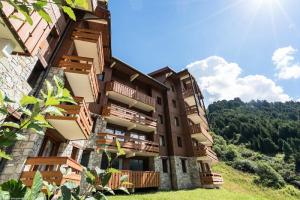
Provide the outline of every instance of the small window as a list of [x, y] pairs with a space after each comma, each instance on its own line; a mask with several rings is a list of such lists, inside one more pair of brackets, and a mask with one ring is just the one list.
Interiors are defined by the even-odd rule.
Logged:
[[173, 98], [172, 103], [173, 107], [176, 108], [177, 107], [176, 102]]
[[167, 159], [166, 158], [162, 158], [162, 163], [163, 173], [168, 173], [168, 168]]
[[104, 81], [105, 77], [105, 72], [101, 72], [103, 73], [98, 75], [98, 80], [103, 81]]
[[85, 149], [87, 150], [83, 150], [81, 158], [80, 164], [85, 167], [88, 167], [89, 159], [90, 159], [91, 149]]
[[181, 137], [177, 136], [177, 141], [178, 147], [182, 147], [182, 142]]
[[186, 159], [181, 159], [182, 171], [184, 173], [186, 173], [187, 172]]
[[161, 97], [157, 97], [157, 104], [161, 105], [162, 104], [162, 100]]
[[163, 135], [160, 135], [159, 138], [160, 146], [165, 146], [165, 139]]
[[160, 113], [158, 116], [159, 120], [159, 123], [162, 124], [163, 124], [163, 117]]
[[175, 92], [175, 88], [174, 85], [171, 85], [171, 88], [172, 92]]
[[178, 117], [174, 117], [175, 124], [178, 128], [179, 124], [179, 120]]
[[79, 148], [78, 148], [74, 146], [73, 146], [71, 154], [71, 158], [75, 160], [77, 160], [77, 159], [79, 152]]

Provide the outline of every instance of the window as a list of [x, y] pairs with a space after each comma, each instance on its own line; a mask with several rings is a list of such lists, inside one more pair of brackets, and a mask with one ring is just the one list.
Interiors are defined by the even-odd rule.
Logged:
[[36, 85], [39, 79], [40, 76], [41, 78], [43, 71], [44, 73], [45, 68], [42, 65], [40, 61], [38, 61], [34, 67], [30, 75], [27, 80], [27, 83], [32, 87], [30, 88], [34, 88]]
[[77, 160], [78, 154], [79, 152], [79, 148], [78, 148], [74, 146], [73, 146], [71, 154], [71, 158], [75, 160]]
[[162, 104], [162, 100], [161, 97], [157, 97], [157, 104], [161, 105]]
[[176, 102], [173, 98], [172, 103], [173, 107], [176, 108]]
[[88, 167], [89, 159], [90, 159], [91, 149], [86, 149], [84, 150], [83, 150], [80, 163], [82, 165], [85, 167]]
[[163, 117], [160, 113], [158, 116], [159, 120], [159, 123], [162, 124], [163, 124]]
[[187, 171], [186, 160], [185, 159], [181, 159], [182, 171], [184, 173], [188, 172]]
[[163, 135], [160, 135], [159, 138], [160, 146], [165, 146], [165, 139]]
[[174, 85], [171, 85], [171, 88], [172, 92], [175, 92], [175, 88]]
[[181, 137], [177, 136], [177, 141], [178, 147], [182, 147], [182, 142]]
[[177, 126], [179, 126], [179, 121], [178, 117], [174, 117], [176, 127]]
[[168, 173], [168, 168], [167, 159], [166, 158], [162, 158], [162, 163], [163, 173]]
[[144, 161], [142, 160], [138, 160], [132, 159], [130, 160], [129, 161], [129, 170], [136, 171], [143, 171], [144, 169]]
[[100, 81], [104, 81], [105, 76], [105, 72], [101, 72], [103, 73], [98, 75], [98, 78]]

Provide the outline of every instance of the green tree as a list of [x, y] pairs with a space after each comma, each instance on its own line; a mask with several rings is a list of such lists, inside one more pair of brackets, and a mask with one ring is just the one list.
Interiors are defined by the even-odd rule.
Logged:
[[293, 153], [293, 151], [290, 145], [285, 141], [283, 141], [282, 149], [284, 153], [285, 157], [284, 155], [284, 158], [286, 161], [290, 159]]

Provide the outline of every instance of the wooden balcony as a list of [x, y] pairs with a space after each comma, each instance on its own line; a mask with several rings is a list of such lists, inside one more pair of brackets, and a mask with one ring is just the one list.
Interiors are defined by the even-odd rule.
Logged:
[[108, 186], [112, 188], [113, 189], [117, 189], [120, 185], [120, 178], [124, 175], [128, 175], [128, 182], [132, 184], [124, 185], [127, 188], [158, 188], [160, 185], [160, 176], [159, 172], [149, 171], [135, 171], [125, 170], [121, 170], [121, 173], [116, 173], [112, 174], [110, 181], [109, 180]]
[[66, 111], [63, 116], [46, 116], [47, 121], [64, 137], [69, 140], [75, 140], [88, 139], [92, 129], [93, 122], [90, 116], [90, 112], [83, 98], [81, 97], [75, 97], [74, 99], [77, 103], [77, 105], [60, 105], [59, 107], [65, 110]]
[[104, 59], [103, 48], [102, 37], [101, 32], [88, 29], [76, 28], [72, 35], [77, 53], [78, 56], [92, 58], [96, 70], [96, 74], [100, 74], [103, 70], [104, 64]]
[[192, 106], [196, 105], [196, 103], [193, 89], [192, 88], [188, 88], [188, 89], [182, 91], [182, 93], [184, 100], [187, 105]]
[[156, 129], [157, 124], [156, 119], [129, 109], [123, 108], [125, 107], [118, 106], [114, 104], [107, 104], [103, 109], [102, 114], [106, 120], [110, 123], [125, 127], [129, 130], [133, 129], [140, 130], [146, 132], [154, 132]]
[[66, 76], [74, 94], [76, 96], [84, 97], [85, 101], [88, 102], [93, 102], [97, 101], [99, 90], [98, 80], [96, 75], [95, 68], [93, 64], [93, 60], [92, 58], [88, 58], [75, 56], [63, 56], [59, 64], [59, 67], [63, 68]]
[[[81, 174], [83, 167], [74, 160], [70, 158], [66, 157], [28, 157], [26, 161], [24, 169], [20, 177], [20, 179], [26, 186], [31, 187], [32, 185], [33, 179], [36, 172], [38, 169], [41, 173], [44, 180], [50, 183], [55, 183], [56, 185], [60, 185], [67, 181], [72, 182], [80, 186]], [[60, 166], [64, 166], [68, 168], [71, 168], [72, 172], [70, 174], [66, 175], [65, 175], [60, 172]]]
[[187, 116], [194, 124], [197, 124], [202, 123], [200, 124], [206, 128], [204, 129], [206, 129], [210, 128], [208, 127], [208, 123], [206, 119], [204, 110], [200, 107], [196, 105], [192, 106], [190, 106], [185, 108]]
[[116, 142], [114, 141], [118, 140], [119, 141], [121, 146], [128, 155], [135, 156], [158, 156], [159, 152], [159, 144], [155, 142], [128, 137], [120, 135], [113, 134], [107, 133], [99, 133], [98, 136], [99, 137], [98, 142], [97, 140], [98, 144], [102, 149], [105, 145], [109, 151], [113, 152], [117, 152]]
[[131, 106], [147, 111], [153, 111], [155, 108], [155, 99], [152, 97], [145, 94], [125, 85], [120, 83], [116, 81], [112, 81], [107, 83], [106, 84], [106, 93], [109, 98], [119, 101], [128, 105], [131, 107]]
[[213, 141], [212, 137], [206, 129], [199, 123], [199, 124], [190, 125], [190, 131], [192, 138], [193, 138], [205, 145], [212, 145]]
[[218, 159], [216, 153], [211, 149], [205, 146], [193, 146], [194, 155], [197, 157], [197, 160], [208, 161], [212, 163], [214, 163], [218, 162]]
[[200, 173], [200, 177], [202, 186], [206, 187], [210, 187], [214, 188], [215, 187], [219, 187], [224, 183], [223, 179], [221, 175], [216, 173]]

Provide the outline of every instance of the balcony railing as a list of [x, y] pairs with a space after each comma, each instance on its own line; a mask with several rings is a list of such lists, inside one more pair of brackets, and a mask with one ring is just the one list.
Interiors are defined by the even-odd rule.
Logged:
[[156, 128], [157, 124], [156, 119], [153, 118], [135, 111], [113, 104], [107, 104], [103, 109], [102, 114], [106, 119], [110, 123], [118, 125], [127, 127], [129, 129], [127, 130], [134, 129], [135, 129], [147, 132], [153, 132]]
[[206, 185], [210, 185], [219, 186], [223, 184], [224, 183], [223, 179], [221, 175], [216, 173], [200, 173], [201, 184], [205, 186]]
[[218, 162], [218, 159], [216, 153], [211, 149], [207, 147], [203, 146], [193, 146], [194, 155], [199, 158], [201, 159], [199, 160], [209, 160], [213, 162]]
[[97, 100], [99, 92], [99, 88], [98, 81], [93, 63], [93, 59], [91, 58], [82, 57], [76, 56], [63, 56], [59, 64], [59, 67], [63, 68], [69, 83], [75, 96], [85, 97], [84, 98], [86, 102], [94, 102]]
[[196, 124], [190, 125], [190, 132], [192, 136], [193, 137], [203, 143], [212, 144], [213, 142], [212, 136], [206, 131], [208, 130], [204, 129], [208, 127], [202, 127], [200, 123], [198, 124]]
[[147, 111], [151, 111], [155, 109], [155, 99], [152, 97], [145, 94], [125, 85], [120, 83], [116, 81], [113, 81], [106, 83], [106, 93], [107, 91], [109, 97], [113, 99], [121, 101], [131, 106], [133, 106]]
[[208, 123], [206, 119], [204, 110], [200, 106], [194, 105], [193, 106], [189, 106], [185, 107], [186, 113], [189, 119], [193, 121], [193, 123], [197, 124], [200, 123], [207, 129], [209, 128], [208, 125]]
[[57, 106], [65, 110], [64, 115], [62, 116], [47, 116], [46, 118], [49, 123], [68, 140], [73, 140], [88, 139], [92, 129], [93, 122], [90, 116], [90, 112], [83, 98], [81, 97], [75, 97], [74, 99], [77, 103], [77, 105], [61, 105]]
[[[27, 186], [31, 187], [32, 185], [33, 179], [35, 174], [37, 170], [41, 172], [43, 179], [44, 180], [50, 183], [55, 183], [56, 185], [60, 185], [67, 181], [72, 182], [78, 185], [80, 185], [81, 175], [83, 168], [82, 166], [72, 159], [67, 157], [29, 157], [26, 162], [25, 165], [24, 169], [20, 177], [20, 180]], [[71, 169], [71, 173], [67, 175], [65, 175], [60, 172], [60, 166], [64, 166]]]
[[104, 61], [103, 47], [102, 38], [101, 32], [88, 29], [76, 28], [72, 35], [75, 45], [78, 56], [84, 57], [93, 58], [94, 64], [96, 68], [96, 73], [99, 74], [103, 71]]
[[99, 137], [98, 144], [101, 148], [105, 144], [107, 148], [112, 151], [117, 151], [116, 142], [117, 139], [120, 143], [121, 147], [127, 152], [137, 154], [135, 155], [148, 156], [146, 155], [153, 156], [158, 155], [159, 151], [159, 145], [158, 143], [146, 140], [143, 140], [125, 136], [107, 133], [99, 133], [98, 135]]
[[194, 92], [192, 88], [188, 88], [188, 89], [182, 91], [183, 97], [184, 99], [190, 97], [194, 95]]
[[129, 188], [158, 188], [160, 184], [160, 179], [159, 172], [149, 171], [135, 171], [125, 170], [121, 170], [121, 173], [116, 173], [112, 174], [111, 178], [108, 184], [108, 186], [112, 188], [113, 189], [117, 189], [120, 185], [120, 178], [124, 175], [128, 175], [128, 182], [132, 184], [123, 185], [124, 187]]

